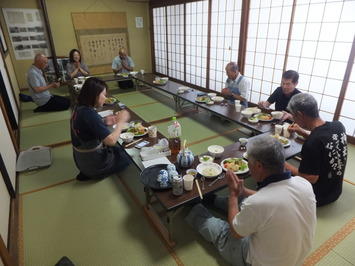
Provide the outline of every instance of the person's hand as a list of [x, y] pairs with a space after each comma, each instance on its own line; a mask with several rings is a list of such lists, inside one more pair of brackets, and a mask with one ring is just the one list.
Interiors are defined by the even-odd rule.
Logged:
[[290, 133], [295, 132], [300, 132], [301, 129], [298, 124], [294, 123], [291, 124], [287, 127], [289, 128], [287, 128]]
[[293, 121], [293, 117], [292, 114], [289, 113], [285, 111], [281, 111], [283, 112], [283, 114], [280, 120], [283, 121], [284, 121], [288, 119], [292, 121]]
[[130, 118], [130, 113], [126, 110], [122, 110], [116, 113], [116, 119], [117, 123], [123, 123], [121, 124], [128, 122]]
[[229, 187], [229, 194], [231, 197], [231, 194], [237, 197], [244, 193], [244, 184], [243, 180], [239, 179], [235, 173], [230, 170], [229, 169], [226, 173], [227, 180]]
[[80, 62], [79, 61], [75, 61], [74, 66], [75, 64], [75, 66], [79, 71], [80, 67]]
[[232, 95], [232, 93], [229, 88], [222, 88], [222, 91], [221, 92], [223, 95], [230, 96]]
[[265, 101], [259, 101], [258, 104], [259, 107], [262, 108], [267, 108], [266, 103]]
[[116, 119], [116, 115], [109, 115], [111, 116], [107, 116], [105, 119], [105, 124], [109, 126], [113, 125], [117, 123]]
[[54, 82], [56, 83], [51, 83], [51, 88], [58, 88], [60, 86], [60, 82]]

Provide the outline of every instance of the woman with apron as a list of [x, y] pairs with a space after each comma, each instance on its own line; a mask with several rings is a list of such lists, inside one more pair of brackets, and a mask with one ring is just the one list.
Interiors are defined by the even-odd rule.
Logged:
[[107, 84], [103, 80], [93, 77], [86, 80], [78, 96], [78, 102], [73, 111], [71, 119], [71, 138], [73, 146], [73, 155], [76, 165], [80, 171], [76, 179], [81, 181], [93, 179], [102, 179], [110, 175], [123, 170], [130, 164], [131, 160], [122, 148], [117, 143], [119, 137], [123, 126], [130, 118], [129, 112], [125, 110], [118, 112], [115, 116], [111, 117], [111, 123], [117, 124], [112, 133], [107, 127], [104, 121], [94, 108], [98, 108], [102, 107], [106, 99]]

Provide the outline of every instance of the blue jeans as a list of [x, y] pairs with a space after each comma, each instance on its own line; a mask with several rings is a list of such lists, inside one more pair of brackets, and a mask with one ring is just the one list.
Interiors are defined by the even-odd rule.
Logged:
[[246, 263], [246, 259], [248, 251], [249, 238], [237, 239], [231, 234], [230, 229], [228, 222], [222, 220], [213, 216], [202, 204], [196, 204], [192, 209], [188, 215], [185, 219], [188, 224], [196, 230], [209, 242], [213, 243], [224, 260], [233, 265], [244, 265], [246, 266], [251, 264]]

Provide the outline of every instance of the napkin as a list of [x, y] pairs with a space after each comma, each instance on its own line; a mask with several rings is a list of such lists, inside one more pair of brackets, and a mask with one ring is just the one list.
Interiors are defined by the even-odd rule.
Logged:
[[162, 158], [151, 159], [153, 160], [142, 161], [143, 166], [146, 168], [152, 165], [163, 164], [171, 164], [170, 160], [166, 157], [160, 157]]

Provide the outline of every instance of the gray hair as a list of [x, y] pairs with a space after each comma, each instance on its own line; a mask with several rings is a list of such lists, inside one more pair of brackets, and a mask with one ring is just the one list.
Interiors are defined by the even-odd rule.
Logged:
[[273, 137], [268, 135], [266, 136], [256, 137], [249, 142], [248, 149], [248, 160], [260, 162], [268, 173], [275, 174], [284, 172], [285, 154], [284, 148], [281, 142]]
[[238, 66], [236, 62], [231, 62], [227, 64], [227, 68], [230, 70], [235, 72], [239, 71], [239, 70]]
[[294, 95], [289, 102], [287, 108], [290, 111], [292, 115], [294, 115], [299, 111], [305, 115], [314, 118], [318, 118], [319, 116], [318, 105], [316, 100], [311, 94], [307, 93], [301, 93]]

